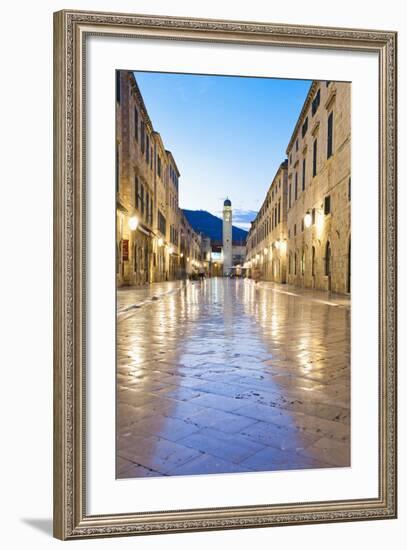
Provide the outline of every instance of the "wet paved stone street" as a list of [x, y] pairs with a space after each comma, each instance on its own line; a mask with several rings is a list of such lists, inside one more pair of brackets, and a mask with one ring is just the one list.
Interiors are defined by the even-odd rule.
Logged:
[[350, 466], [350, 300], [346, 297], [264, 282], [256, 284], [250, 280], [213, 278], [200, 282], [157, 283], [147, 288], [117, 290], [117, 478], [339, 467]]

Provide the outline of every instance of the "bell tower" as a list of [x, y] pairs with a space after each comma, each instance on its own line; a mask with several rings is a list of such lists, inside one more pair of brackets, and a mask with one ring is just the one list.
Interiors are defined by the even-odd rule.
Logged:
[[228, 198], [224, 201], [223, 214], [223, 232], [222, 236], [223, 244], [223, 275], [228, 275], [232, 266], [232, 206], [231, 202]]

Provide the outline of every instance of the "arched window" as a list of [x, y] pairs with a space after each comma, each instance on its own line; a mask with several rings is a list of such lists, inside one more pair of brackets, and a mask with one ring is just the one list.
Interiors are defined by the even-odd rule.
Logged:
[[116, 274], [119, 274], [120, 272], [120, 244], [118, 243], [116, 243]]
[[325, 251], [325, 274], [326, 276], [330, 276], [331, 274], [331, 246], [329, 241], [327, 241]]
[[312, 250], [312, 276], [315, 276], [315, 248], [313, 245]]
[[133, 258], [133, 270], [136, 274], [137, 270], [138, 264], [137, 251], [138, 253], [137, 245], [138, 244], [134, 243]]
[[280, 275], [280, 260], [278, 259], [276, 259], [274, 265], [274, 269], [273, 274], [274, 272], [274, 278], [278, 278]]

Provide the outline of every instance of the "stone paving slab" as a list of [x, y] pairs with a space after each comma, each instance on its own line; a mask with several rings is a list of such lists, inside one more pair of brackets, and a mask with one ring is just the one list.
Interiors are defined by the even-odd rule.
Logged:
[[246, 466], [242, 466], [229, 461], [226, 461], [220, 458], [207, 453], [202, 453], [200, 456], [181, 466], [169, 470], [168, 475], [175, 476], [196, 475], [215, 474], [219, 474], [242, 473], [252, 471]]
[[231, 462], [238, 464], [248, 457], [265, 448], [265, 446], [235, 433], [231, 435], [212, 428], [205, 428], [180, 440], [180, 444], [196, 449], [200, 451]]
[[285, 285], [265, 284], [255, 286], [252, 281], [213, 279], [198, 283], [161, 283], [148, 288], [119, 290], [118, 295], [118, 311], [128, 308], [118, 324], [117, 371], [117, 478], [207, 474], [308, 468], [345, 467], [350, 465], [350, 311], [348, 298], [297, 289], [296, 294]]

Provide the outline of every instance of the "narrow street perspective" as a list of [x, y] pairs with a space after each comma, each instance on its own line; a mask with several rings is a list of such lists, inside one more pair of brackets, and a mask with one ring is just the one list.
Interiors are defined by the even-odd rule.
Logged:
[[117, 479], [351, 467], [350, 402], [351, 364], [351, 84], [346, 82], [145, 72], [116, 70], [116, 271], [116, 475]]
[[117, 474], [118, 478], [166, 475], [178, 475], [349, 466], [350, 454], [349, 299], [343, 296], [327, 296], [322, 292], [296, 289], [285, 285], [239, 279], [214, 278], [199, 282], [159, 283], [143, 289], [118, 291], [118, 338], [117, 391], [118, 415], [117, 451]]

